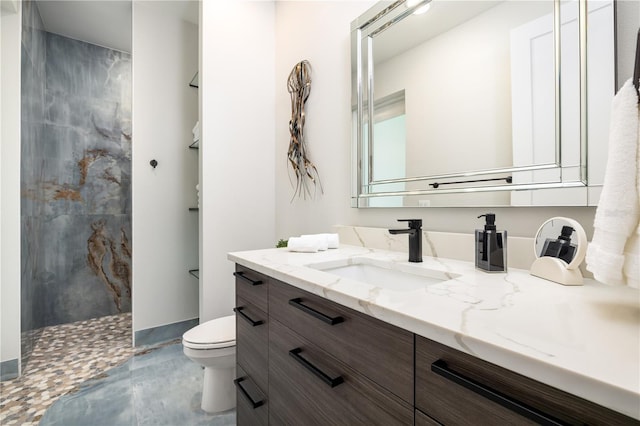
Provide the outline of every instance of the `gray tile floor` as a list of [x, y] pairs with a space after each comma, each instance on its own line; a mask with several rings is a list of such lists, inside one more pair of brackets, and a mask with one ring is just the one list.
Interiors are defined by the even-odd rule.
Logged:
[[157, 425], [183, 426], [210, 425], [217, 426], [236, 425], [235, 409], [215, 415], [204, 413], [200, 408], [203, 374], [202, 368], [183, 355], [181, 343], [175, 343], [137, 354], [123, 364], [87, 381], [71, 392], [63, 396], [45, 412], [39, 425], [46, 426], [62, 425], [95, 426], [128, 426]]

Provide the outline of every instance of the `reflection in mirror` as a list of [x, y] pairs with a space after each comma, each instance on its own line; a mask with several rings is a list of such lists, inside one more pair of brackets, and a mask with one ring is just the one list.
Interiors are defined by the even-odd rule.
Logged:
[[579, 268], [584, 259], [588, 243], [585, 232], [581, 225], [573, 219], [562, 217], [554, 217], [544, 222], [535, 235], [534, 248], [536, 259], [531, 267], [530, 273], [535, 276], [566, 285], [583, 285], [583, 278]]
[[[421, 4], [409, 8], [404, 1], [381, 2], [352, 24], [352, 56], [355, 153], [358, 159], [354, 197], [357, 207], [467, 205], [583, 205], [587, 203], [585, 184], [598, 181], [597, 166], [593, 176], [587, 169], [587, 129], [590, 145], [606, 145], [610, 100], [614, 93], [613, 1], [571, 1], [425, 0], [432, 7], [420, 16], [413, 13]], [[589, 129], [586, 128], [586, 41], [588, 34], [589, 54], [600, 59], [589, 63], [589, 74], [597, 84], [589, 84]], [[534, 195], [531, 188], [571, 188], [567, 191], [548, 191]]]
[[536, 236], [535, 243], [535, 252], [538, 257], [546, 256], [559, 258], [568, 264], [572, 261], [576, 253], [576, 231], [568, 222], [561, 219], [547, 221]]

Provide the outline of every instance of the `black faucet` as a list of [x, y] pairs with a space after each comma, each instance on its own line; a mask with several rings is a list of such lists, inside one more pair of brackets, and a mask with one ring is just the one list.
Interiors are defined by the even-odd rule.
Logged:
[[405, 233], [409, 234], [409, 262], [422, 262], [422, 219], [398, 219], [399, 222], [409, 222], [409, 229], [390, 229], [389, 234], [403, 234]]

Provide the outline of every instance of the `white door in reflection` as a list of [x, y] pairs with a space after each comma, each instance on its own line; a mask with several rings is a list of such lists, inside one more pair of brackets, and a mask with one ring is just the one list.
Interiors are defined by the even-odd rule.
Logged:
[[[373, 157], [372, 167], [373, 171], [372, 175], [374, 181], [398, 178], [406, 176], [406, 137], [405, 114], [403, 114], [381, 120], [377, 120], [374, 126], [374, 132], [375, 136], [372, 149], [375, 154]], [[391, 197], [375, 198], [370, 199], [370, 207], [401, 207], [403, 204], [403, 197]], [[399, 182], [381, 185], [379, 188], [374, 188], [371, 192], [405, 191], [405, 182]]]

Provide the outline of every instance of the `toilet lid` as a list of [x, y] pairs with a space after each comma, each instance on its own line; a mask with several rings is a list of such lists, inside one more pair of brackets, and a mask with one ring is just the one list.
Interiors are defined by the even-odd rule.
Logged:
[[183, 338], [183, 345], [193, 349], [210, 349], [230, 347], [235, 346], [235, 338], [236, 334], [235, 325], [235, 315], [224, 317], [208, 321], [197, 326], [184, 333]]

